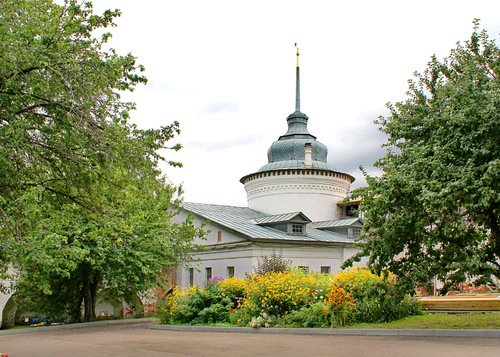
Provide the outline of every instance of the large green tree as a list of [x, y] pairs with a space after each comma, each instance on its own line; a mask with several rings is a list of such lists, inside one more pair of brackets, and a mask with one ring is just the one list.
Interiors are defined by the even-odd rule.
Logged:
[[396, 274], [407, 287], [428, 283], [436, 277], [445, 283], [445, 289], [468, 278], [481, 277], [487, 279], [492, 275], [500, 277], [500, 95], [499, 89], [500, 57], [498, 45], [479, 29], [479, 21], [475, 20], [470, 40], [458, 44], [442, 62], [433, 56], [424, 73], [415, 73], [415, 80], [410, 80], [407, 100], [388, 105], [390, 112], [389, 117], [380, 117], [377, 122], [388, 138], [386, 155], [374, 164], [384, 172], [380, 177], [367, 177], [368, 186], [357, 190], [352, 194], [362, 198], [361, 210], [365, 211], [364, 233], [360, 241], [362, 251], [356, 258], [367, 255], [369, 266], [377, 272], [389, 270]]
[[136, 294], [156, 284], [162, 277], [162, 270], [178, 263], [189, 251], [193, 237], [203, 233], [188, 222], [174, 224], [171, 220], [179, 206], [179, 190], [171, 186], [161, 174], [157, 164], [166, 159], [159, 153], [181, 148], [168, 142], [179, 132], [178, 122], [158, 129], [140, 130], [129, 122], [129, 113], [135, 105], [120, 100], [120, 92], [133, 90], [137, 84], [146, 83], [142, 68], [131, 54], [123, 56], [105, 46], [110, 36], [106, 31], [120, 11], [106, 11], [101, 15], [94, 15], [91, 2], [70, 0], [57, 4], [50, 0], [2, 0], [0, 6], [0, 260], [3, 273], [7, 267], [14, 267], [17, 294], [35, 306], [66, 315], [73, 320], [80, 320], [79, 311], [82, 304], [85, 308], [84, 321], [95, 319], [96, 292], [106, 289], [119, 298]]

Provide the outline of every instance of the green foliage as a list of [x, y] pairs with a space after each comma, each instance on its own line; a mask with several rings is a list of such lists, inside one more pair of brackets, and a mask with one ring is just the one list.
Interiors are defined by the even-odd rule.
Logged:
[[488, 38], [486, 31], [479, 31], [479, 23], [476, 19], [470, 40], [458, 45], [444, 61], [432, 57], [425, 72], [415, 74], [415, 79], [409, 82], [408, 98], [404, 101], [387, 105], [391, 113], [387, 118], [379, 117], [380, 130], [388, 136], [386, 156], [374, 163], [385, 173], [380, 177], [367, 177], [368, 186], [354, 191], [352, 195], [362, 199], [361, 210], [365, 211], [364, 233], [360, 239], [361, 252], [356, 258], [368, 255], [370, 268], [379, 273], [389, 270], [397, 276], [409, 292], [418, 284], [425, 284], [436, 277], [445, 283], [444, 293], [449, 287], [472, 277], [488, 279], [491, 274], [500, 277], [500, 135], [499, 123], [500, 103], [499, 77], [500, 71], [500, 52], [496, 43]]
[[289, 270], [291, 266], [291, 261], [283, 258], [283, 253], [281, 250], [278, 254], [274, 249], [270, 256], [265, 256], [258, 260], [257, 266], [253, 268], [256, 275], [263, 275], [270, 272], [284, 272]]
[[242, 286], [242, 279], [232, 278], [211, 284], [205, 289], [194, 286], [189, 288], [178, 288], [164, 301], [159, 314], [162, 323], [177, 324], [198, 324], [229, 323], [240, 326], [262, 327], [279, 326], [304, 327], [336, 327], [358, 322], [390, 321], [414, 314], [419, 314], [421, 310], [418, 300], [399, 294], [399, 290], [394, 283], [370, 273], [365, 269], [354, 269], [333, 276], [324, 274], [308, 274], [298, 271], [272, 273], [246, 278], [244, 295], [235, 299], [236, 295], [227, 294], [227, 286]]
[[254, 306], [258, 311], [265, 312], [274, 316], [282, 316], [289, 312], [307, 304], [313, 300], [317, 296], [317, 292], [326, 290], [326, 281], [323, 275], [308, 274], [298, 271], [289, 271], [287, 272], [271, 272], [261, 276], [252, 277], [245, 290], [245, 301], [243, 306], [247, 305]]
[[230, 311], [229, 318], [229, 322], [234, 325], [243, 327], [248, 326], [254, 317], [260, 313], [251, 306], [247, 305], [241, 307], [237, 309]]
[[186, 289], [175, 288], [172, 294], [165, 299], [159, 310], [160, 321], [163, 323], [178, 324], [208, 324], [229, 322], [229, 312], [234, 303], [232, 299], [224, 294], [218, 283], [209, 284], [206, 289], [195, 287], [186, 288]]
[[305, 306], [297, 310], [292, 311], [288, 314], [284, 316], [282, 320], [280, 321], [280, 325], [292, 327], [320, 328], [324, 327], [328, 327], [332, 326], [332, 313], [330, 309], [329, 305], [324, 302], [318, 302], [312, 304], [308, 306]]
[[15, 267], [17, 291], [31, 308], [52, 314], [66, 315], [69, 320], [80, 321], [80, 305], [85, 307], [84, 320], [94, 320], [97, 291], [106, 290], [117, 298], [135, 295], [165, 280], [162, 270], [174, 266], [188, 254], [193, 237], [204, 234], [189, 221], [175, 225], [170, 220], [179, 208], [180, 189], [171, 186], [161, 174], [158, 163], [165, 160], [157, 150], [168, 149], [178, 150], [181, 146], [167, 144], [179, 131], [178, 122], [158, 129], [141, 130], [127, 121], [134, 104], [120, 101], [120, 91], [132, 91], [136, 85], [147, 81], [142, 75], [143, 67], [136, 64], [133, 55], [122, 56], [105, 46], [110, 34], [101, 32], [112, 25], [119, 11], [107, 11], [100, 15], [93, 14], [91, 1], [66, 0], [61, 6], [50, 0], [3, 0], [0, 4], [0, 158], [0, 272], [9, 265]]
[[259, 315], [259, 316], [254, 317], [253, 316], [248, 325], [251, 327], [255, 328], [268, 327], [274, 326], [276, 323], [276, 318], [273, 316], [271, 316], [264, 312]]
[[342, 286], [354, 299], [354, 305], [349, 317], [350, 321], [363, 322], [392, 321], [406, 316], [420, 313], [421, 309], [417, 300], [404, 293], [399, 286], [396, 281], [392, 282], [390, 277], [377, 276], [366, 269], [358, 268], [353, 268], [344, 271], [334, 276], [332, 280], [333, 285]]

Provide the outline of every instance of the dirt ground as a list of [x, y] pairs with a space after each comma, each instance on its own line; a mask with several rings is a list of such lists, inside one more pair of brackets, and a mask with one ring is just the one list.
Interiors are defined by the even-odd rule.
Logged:
[[7, 354], [11, 357], [32, 357], [49, 356], [53, 357], [124, 356], [188, 356], [225, 357], [250, 356], [254, 357], [281, 356], [367, 356], [372, 357], [385, 356], [500, 356], [500, 339], [486, 338], [370, 336], [336, 336], [282, 335], [209, 332], [187, 332], [152, 330], [147, 329], [147, 323], [129, 325], [97, 326], [74, 329], [65, 329], [19, 334], [0, 335], [0, 353]]

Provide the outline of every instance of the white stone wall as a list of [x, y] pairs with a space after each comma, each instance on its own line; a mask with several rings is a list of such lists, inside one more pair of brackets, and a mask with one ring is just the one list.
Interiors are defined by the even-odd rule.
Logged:
[[250, 243], [241, 247], [212, 250], [200, 253], [194, 255], [194, 260], [186, 263], [185, 266], [179, 268], [177, 276], [177, 283], [180, 287], [189, 285], [189, 267], [194, 267], [194, 285], [206, 286], [206, 267], [212, 267], [212, 277], [221, 276], [227, 278], [227, 266], [234, 266], [235, 274], [236, 277], [244, 278], [247, 274], [252, 273], [260, 258], [271, 255], [273, 251], [278, 252], [283, 252], [283, 258], [292, 261], [292, 266], [306, 266], [310, 272], [320, 272], [322, 266], [329, 266], [332, 273], [339, 272], [342, 262], [348, 257], [355, 253], [354, 249], [342, 247], [337, 247], [288, 244]]
[[346, 197], [350, 189], [350, 180], [346, 178], [342, 174], [329, 176], [320, 174], [323, 172], [311, 170], [305, 170], [303, 175], [301, 170], [297, 170], [295, 174], [289, 174], [269, 173], [269, 175], [255, 178], [246, 181], [245, 188], [247, 192], [248, 204], [250, 208], [270, 214], [280, 214], [300, 211], [313, 221], [320, 221], [337, 219], [337, 204]]
[[188, 267], [194, 268], [194, 285], [205, 286], [207, 281], [206, 274], [206, 267], [212, 267], [212, 277], [220, 276], [227, 277], [227, 267], [230, 266], [234, 267], [234, 277], [244, 278], [246, 273], [252, 272], [254, 264], [257, 264], [253, 254], [252, 246], [247, 244], [246, 246], [240, 247], [206, 251], [207, 252], [197, 253], [193, 255], [193, 260], [185, 263], [185, 265], [178, 270], [177, 279], [177, 285], [184, 286], [189, 286], [189, 274]]
[[[9, 289], [7, 293], [1, 292], [0, 293], [0, 326], [3, 318], [3, 311], [9, 299], [12, 295], [13, 294], [11, 290]], [[12, 283], [10, 280], [0, 280], [0, 285], [2, 285], [2, 287], [11, 287]]]

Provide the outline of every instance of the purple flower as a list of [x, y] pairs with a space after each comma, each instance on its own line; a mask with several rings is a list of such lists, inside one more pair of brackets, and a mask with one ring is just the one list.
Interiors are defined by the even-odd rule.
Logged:
[[218, 281], [223, 281], [224, 279], [224, 277], [220, 276], [216, 276], [214, 277], [213, 277], [208, 280], [210, 284], [211, 283], [214, 283]]

